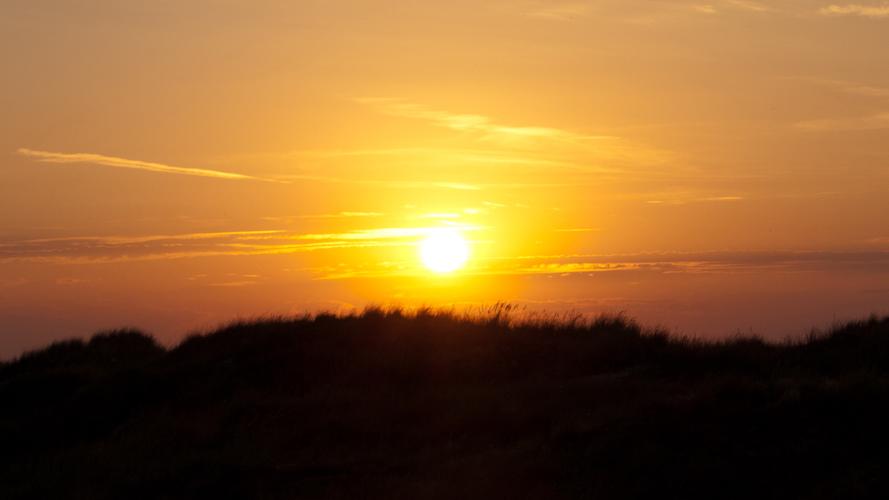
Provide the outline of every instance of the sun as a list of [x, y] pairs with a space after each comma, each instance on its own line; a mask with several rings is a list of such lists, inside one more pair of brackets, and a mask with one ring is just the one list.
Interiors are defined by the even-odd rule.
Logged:
[[420, 243], [419, 249], [422, 262], [431, 271], [442, 274], [453, 272], [463, 267], [469, 257], [469, 246], [467, 242], [459, 232], [454, 230], [440, 230], [432, 233]]

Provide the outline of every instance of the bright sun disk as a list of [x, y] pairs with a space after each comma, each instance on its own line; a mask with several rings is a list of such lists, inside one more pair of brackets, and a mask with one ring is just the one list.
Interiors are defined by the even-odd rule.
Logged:
[[469, 247], [466, 241], [458, 231], [443, 230], [432, 233], [420, 243], [420, 256], [423, 263], [429, 270], [438, 273], [450, 273], [463, 267], [469, 256]]

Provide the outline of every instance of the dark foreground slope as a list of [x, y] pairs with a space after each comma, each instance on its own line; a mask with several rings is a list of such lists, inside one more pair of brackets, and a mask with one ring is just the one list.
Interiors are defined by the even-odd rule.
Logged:
[[511, 327], [496, 317], [473, 321], [426, 312], [411, 316], [373, 311], [358, 317], [264, 321], [234, 325], [165, 350], [140, 333], [123, 331], [55, 345], [0, 366], [0, 498], [86, 499], [383, 498], [885, 498], [889, 490], [889, 319], [855, 323], [803, 344], [775, 346], [749, 339], [707, 345], [644, 332], [625, 319], [601, 319], [591, 324], [566, 323]]

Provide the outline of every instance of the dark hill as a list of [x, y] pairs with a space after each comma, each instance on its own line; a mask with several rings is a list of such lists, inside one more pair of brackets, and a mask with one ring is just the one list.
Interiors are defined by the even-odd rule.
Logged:
[[869, 319], [798, 343], [775, 345], [749, 338], [708, 344], [645, 331], [624, 318], [512, 324], [501, 313], [474, 320], [445, 313], [371, 310], [357, 316], [265, 320], [231, 325], [208, 335], [193, 336], [169, 351], [135, 330], [97, 335], [88, 342], [66, 341], [0, 365], [0, 499], [52, 499], [405, 498], [412, 499], [565, 498], [885, 498], [889, 491], [889, 319]]

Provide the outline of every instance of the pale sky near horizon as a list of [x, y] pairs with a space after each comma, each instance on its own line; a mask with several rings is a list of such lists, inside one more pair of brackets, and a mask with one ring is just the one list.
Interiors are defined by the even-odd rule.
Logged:
[[[776, 339], [889, 308], [889, 1], [742, 0], [454, 1], [2, 0], [0, 9], [0, 360], [58, 339], [121, 326], [139, 326], [171, 344], [185, 333], [237, 317], [323, 310], [345, 311], [371, 303], [468, 307], [498, 301], [514, 302], [534, 311], [624, 312], [647, 323], [706, 338], [753, 332]], [[417, 259], [417, 241], [438, 228], [459, 230], [470, 243], [468, 266], [451, 276], [435, 276]]]

